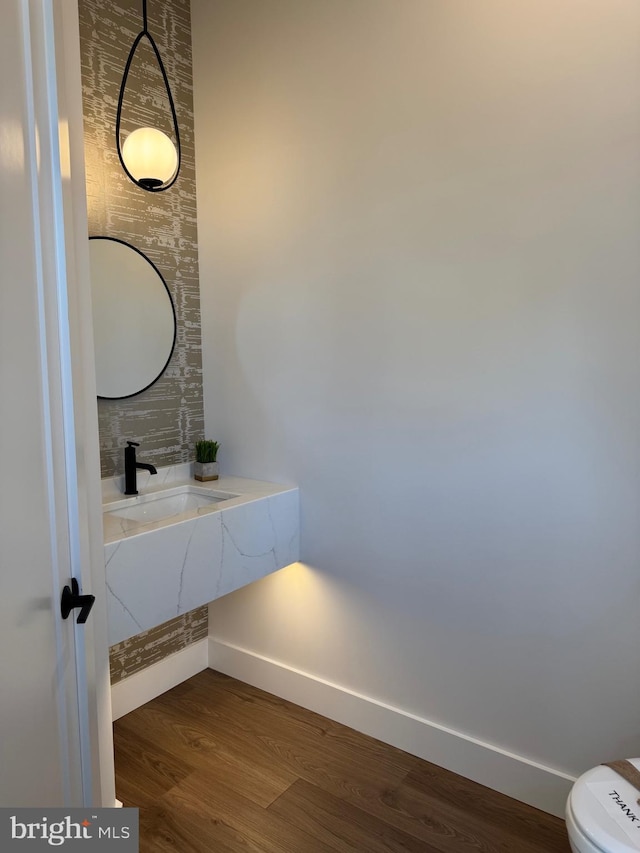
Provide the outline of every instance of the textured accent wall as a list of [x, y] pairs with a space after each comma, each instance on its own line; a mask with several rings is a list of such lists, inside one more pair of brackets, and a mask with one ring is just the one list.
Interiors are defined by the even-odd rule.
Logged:
[[[176, 105], [182, 146], [182, 168], [176, 184], [169, 191], [152, 194], [141, 190], [126, 177], [119, 163], [115, 141], [115, 125], [119, 89], [129, 49], [142, 26], [142, 0], [79, 0], [81, 38], [87, 193], [90, 235], [116, 237], [132, 244], [150, 258], [164, 276], [174, 301], [178, 322], [176, 348], [165, 373], [154, 386], [137, 396], [122, 400], [102, 400], [98, 401], [102, 476], [110, 476], [123, 470], [123, 446], [128, 438], [140, 441], [142, 458], [158, 466], [188, 461], [192, 457], [194, 441], [204, 436], [196, 209], [190, 15], [189, 0], [154, 0], [148, 4], [148, 26], [163, 59]], [[166, 119], [160, 128], [171, 132], [170, 117], [152, 51], [144, 38], [131, 70], [128, 87], [140, 124], [156, 123], [158, 115]], [[126, 103], [122, 123], [126, 132], [134, 127], [127, 116]], [[144, 317], [140, 317], [140, 332], [144, 335]]]
[[208, 609], [205, 605], [146, 632], [128, 639], [112, 647], [110, 653], [111, 684], [114, 684], [138, 672], [195, 642], [207, 637], [208, 629]]
[[[87, 194], [90, 236], [111, 236], [129, 242], [147, 255], [160, 270], [171, 292], [177, 314], [177, 339], [173, 356], [163, 376], [150, 389], [127, 400], [98, 400], [102, 477], [122, 472], [124, 444], [128, 438], [141, 442], [140, 457], [158, 466], [180, 463], [193, 458], [193, 443], [204, 435], [196, 209], [190, 15], [190, 0], [152, 0], [148, 5], [148, 25], [165, 65], [177, 111], [182, 149], [182, 165], [179, 179], [169, 191], [153, 194], [143, 191], [128, 180], [120, 165], [115, 144], [115, 125], [119, 89], [127, 56], [134, 39], [142, 27], [142, 0], [79, 0]], [[207, 608], [201, 608], [111, 648], [112, 680], [118, 681], [207, 635]], [[172, 134], [169, 112], [157, 111], [165, 108], [158, 69], [147, 41], [143, 39], [129, 76], [129, 94], [134, 94], [139, 124], [151, 123]], [[134, 129], [123, 113], [123, 130]], [[156, 122], [158, 114], [167, 118], [161, 125]], [[140, 318], [140, 333], [144, 335], [144, 317]], [[140, 83], [154, 78], [157, 85]]]

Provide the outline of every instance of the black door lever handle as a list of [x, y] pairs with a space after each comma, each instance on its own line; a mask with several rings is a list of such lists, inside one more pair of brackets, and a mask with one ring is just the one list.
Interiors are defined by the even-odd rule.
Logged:
[[80, 612], [77, 619], [77, 624], [85, 624], [95, 600], [95, 595], [80, 595], [78, 582], [75, 578], [71, 578], [71, 588], [66, 584], [62, 592], [61, 605], [61, 614], [63, 619], [67, 619], [72, 609], [81, 608]]

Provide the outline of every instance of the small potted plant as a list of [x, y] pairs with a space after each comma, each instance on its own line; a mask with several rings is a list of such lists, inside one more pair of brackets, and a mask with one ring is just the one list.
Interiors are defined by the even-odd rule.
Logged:
[[205, 439], [196, 442], [196, 460], [194, 464], [194, 478], [199, 481], [204, 481], [217, 480], [219, 476], [219, 468], [217, 460], [217, 453], [220, 445], [219, 442]]

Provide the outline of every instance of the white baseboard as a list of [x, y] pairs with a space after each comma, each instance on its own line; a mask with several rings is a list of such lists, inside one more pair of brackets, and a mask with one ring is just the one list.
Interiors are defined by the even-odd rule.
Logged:
[[204, 638], [137, 673], [113, 685], [111, 690], [112, 716], [114, 721], [151, 700], [208, 667], [208, 639]]
[[112, 705], [114, 721], [210, 666], [215, 669], [300, 705], [422, 758], [552, 814], [563, 817], [566, 800], [575, 778], [564, 773], [392, 706], [247, 650], [205, 638], [114, 685], [112, 689]]
[[563, 818], [566, 800], [575, 778], [559, 771], [402, 710], [249, 651], [209, 638], [209, 666], [217, 670], [295, 703], [514, 798]]

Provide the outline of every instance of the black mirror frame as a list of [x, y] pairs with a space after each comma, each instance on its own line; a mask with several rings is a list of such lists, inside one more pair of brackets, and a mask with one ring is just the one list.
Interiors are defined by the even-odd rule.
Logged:
[[154, 385], [162, 376], [166, 370], [170, 362], [174, 352], [177, 338], [177, 317], [174, 302], [167, 284], [163, 276], [153, 262], [140, 249], [124, 240], [118, 238], [101, 235], [89, 236], [89, 240], [107, 240], [112, 242], [119, 243], [133, 250], [138, 254], [151, 266], [162, 282], [164, 286], [170, 304], [173, 317], [173, 339], [168, 357], [162, 368], [152, 381], [137, 391], [121, 396], [105, 396], [98, 394], [96, 398], [107, 400], [116, 400], [129, 399], [142, 393]]

